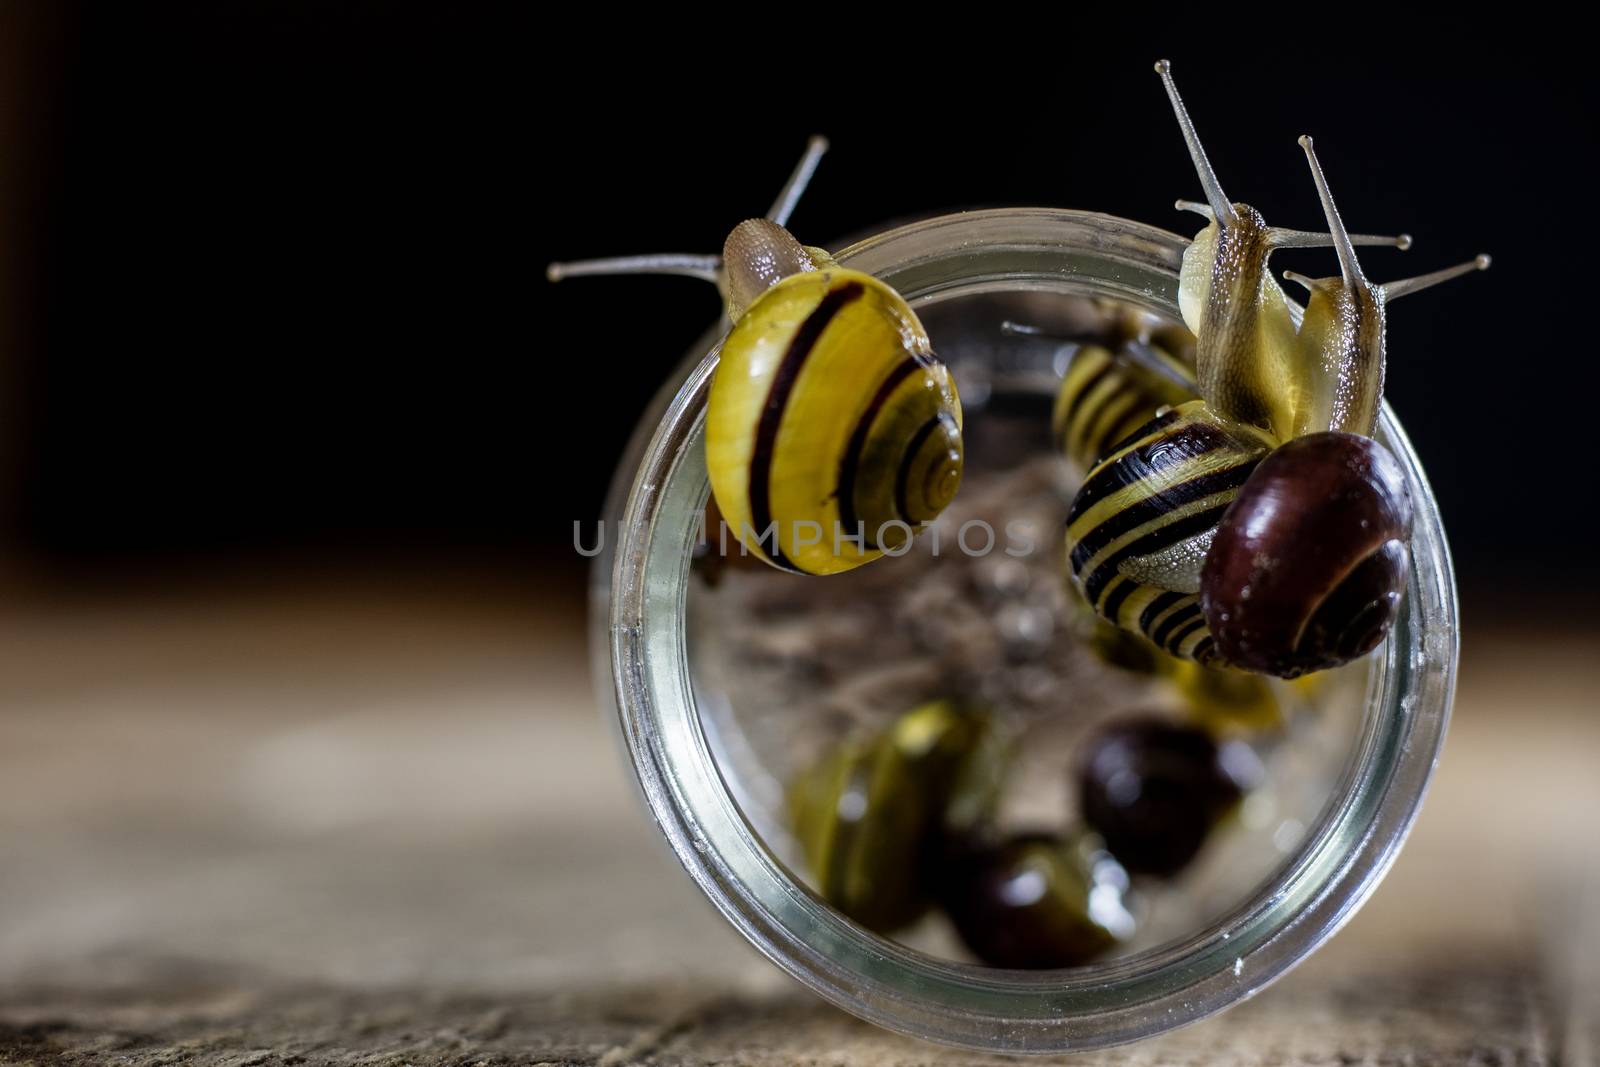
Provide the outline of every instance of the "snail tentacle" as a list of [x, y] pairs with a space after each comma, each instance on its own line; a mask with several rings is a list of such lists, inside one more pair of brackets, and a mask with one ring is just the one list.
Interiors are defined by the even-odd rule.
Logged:
[[797, 206], [823, 156], [829, 149], [829, 140], [819, 135], [814, 135], [808, 139], [806, 150], [764, 217], [780, 226], [787, 226], [790, 217]]

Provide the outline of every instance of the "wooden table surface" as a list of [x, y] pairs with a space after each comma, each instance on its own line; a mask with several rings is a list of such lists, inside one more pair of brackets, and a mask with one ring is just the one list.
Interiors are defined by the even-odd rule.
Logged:
[[[0, 1063], [167, 1064], [966, 1064], [1015, 1061], [956, 1052], [881, 1032], [823, 1004], [758, 956], [700, 898], [639, 807], [589, 691], [578, 601], [569, 590], [486, 593], [478, 584], [443, 580], [343, 587], [293, 579], [225, 590], [109, 595], [14, 605], [0, 615]], [[1468, 634], [1455, 719], [1434, 789], [1413, 837], [1386, 883], [1346, 930], [1287, 978], [1240, 1007], [1180, 1032], [1119, 1050], [1068, 1058], [1074, 1064], [1593, 1064], [1600, 1042], [1600, 643], [1586, 634]]]

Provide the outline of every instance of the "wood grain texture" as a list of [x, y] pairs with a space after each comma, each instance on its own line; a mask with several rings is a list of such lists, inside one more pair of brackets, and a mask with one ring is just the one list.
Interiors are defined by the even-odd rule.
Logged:
[[[297, 590], [16, 608], [0, 620], [0, 1063], [149, 1064], [803, 1064], [887, 1067], [1017, 1062], [943, 1049], [882, 1032], [822, 1004], [757, 956], [702, 901], [638, 809], [611, 739], [593, 714], [573, 602], [544, 607], [458, 590]], [[1416, 832], [1388, 881], [1346, 931], [1278, 985], [1223, 1015], [1153, 1041], [1061, 1062], [1077, 1064], [1580, 1064], [1593, 1062], [1599, 1001], [1600, 879], [1595, 855], [1600, 794], [1600, 719], [1593, 715], [1593, 640], [1555, 635], [1541, 640], [1469, 639], [1455, 724], [1434, 790]]]

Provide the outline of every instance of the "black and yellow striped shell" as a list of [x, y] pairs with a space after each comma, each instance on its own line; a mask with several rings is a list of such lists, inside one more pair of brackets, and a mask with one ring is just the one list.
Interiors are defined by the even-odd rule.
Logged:
[[902, 548], [920, 525], [937, 517], [959, 489], [963, 464], [962, 413], [952, 375], [934, 355], [927, 334], [911, 308], [893, 289], [870, 275], [830, 265], [785, 276], [751, 302], [725, 339], [710, 393], [706, 427], [706, 456], [713, 493], [730, 530], [755, 554], [780, 568], [811, 574], [840, 573]]
[[1177, 405], [1194, 398], [1194, 391], [1178, 384], [1186, 378], [1192, 380], [1193, 371], [1155, 345], [1143, 345], [1142, 356], [1165, 366], [1166, 374], [1158, 373], [1155, 368], [1143, 366], [1105, 345], [1085, 344], [1074, 353], [1057, 393], [1052, 414], [1052, 429], [1056, 442], [1078, 472], [1086, 472], [1104, 455], [1158, 414], [1162, 408]]
[[1207, 662], [1215, 653], [1199, 604], [1200, 571], [1217, 524], [1255, 467], [1275, 444], [1267, 433], [1214, 416], [1202, 401], [1191, 401], [1152, 420], [1090, 471], [1076, 496], [1068, 516], [1066, 545], [1072, 582], [1096, 613], [1127, 631], [1141, 634], [1172, 655]]
[[984, 758], [991, 736], [983, 716], [942, 699], [911, 709], [880, 734], [841, 742], [791, 784], [789, 791], [790, 820], [819, 893], [836, 909], [870, 929], [887, 933], [916, 921], [931, 904], [928, 872], [944, 828], [979, 817], [967, 808], [982, 807], [995, 775]]

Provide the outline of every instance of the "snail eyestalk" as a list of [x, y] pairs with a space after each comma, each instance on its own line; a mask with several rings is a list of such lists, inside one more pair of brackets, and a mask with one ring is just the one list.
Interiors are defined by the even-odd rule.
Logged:
[[[558, 282], [572, 277], [641, 274], [661, 274], [687, 276], [722, 285], [724, 258], [713, 255], [675, 254], [648, 254], [644, 255], [551, 263], [545, 268], [548, 282]], [[797, 205], [829, 144], [825, 137], [813, 136], [809, 140], [805, 151], [764, 218], [783, 227]]]
[[1290, 281], [1303, 287], [1309, 293], [1315, 291], [1316, 280], [1307, 276], [1291, 270], [1285, 270], [1282, 275], [1284, 279]]
[[783, 226], [787, 226], [788, 220], [808, 185], [822, 157], [830, 147], [826, 137], [814, 134], [808, 141], [805, 152], [764, 218]]
[[717, 283], [720, 276], [721, 258], [714, 255], [672, 254], [649, 254], [645, 255], [550, 263], [546, 268], [546, 279], [551, 282], [558, 282], [572, 277], [656, 274], [680, 275]]
[[[1328, 247], [1335, 244], [1335, 240], [1330, 233], [1269, 227], [1266, 232], [1266, 244], [1270, 249]], [[1413, 240], [1412, 235], [1403, 233], [1398, 235], [1349, 235], [1349, 241], [1358, 246], [1389, 246], [1404, 251], [1412, 248]], [[1215, 215], [1211, 208], [1203, 203], [1180, 199], [1174, 205], [1177, 209], [1198, 214], [1210, 221], [1215, 222]]]
[[[1006, 336], [1031, 337], [1058, 343], [1064, 348], [1073, 347], [1071, 359], [1086, 348], [1093, 348], [1108, 354], [1116, 363], [1143, 371], [1182, 391], [1182, 399], [1192, 399], [1195, 388], [1193, 374], [1187, 366], [1151, 342], [1148, 325], [1136, 335], [1124, 334], [1112, 329], [1084, 332], [1072, 335], [1058, 334], [1034, 325], [1005, 320], [1000, 325], [1000, 332]], [[1169, 401], [1164, 398], [1152, 405], [1158, 407]], [[1117, 390], [1107, 388], [1105, 393], [1110, 394]]]
[[1338, 256], [1343, 278], [1347, 286], [1364, 285], [1365, 279], [1356, 256], [1352, 239], [1345, 229], [1334, 202], [1324, 174], [1316, 155], [1310, 135], [1302, 135], [1297, 141], [1305, 151], [1333, 238], [1333, 245]]
[[[1331, 233], [1295, 230], [1272, 227], [1267, 230], [1267, 243], [1274, 249], [1290, 248], [1337, 247], [1338, 240]], [[1388, 235], [1348, 234], [1344, 236], [1352, 246], [1392, 247], [1404, 251], [1412, 248], [1413, 240], [1410, 234]]]
[[1145, 342], [1133, 338], [1125, 343], [1117, 354], [1119, 359], [1149, 372], [1192, 395], [1195, 389], [1194, 377], [1186, 366]]
[[1385, 283], [1379, 287], [1388, 301], [1423, 290], [1438, 284], [1476, 271], [1487, 270], [1491, 264], [1491, 257], [1486, 254], [1480, 254], [1471, 261], [1412, 278]]
[[1193, 161], [1209, 206], [1216, 220], [1225, 228], [1236, 225], [1238, 220], [1234, 207], [1224, 194], [1216, 175], [1201, 144], [1194, 126], [1171, 77], [1171, 63], [1164, 59], [1155, 63], [1155, 70], [1160, 75]]

